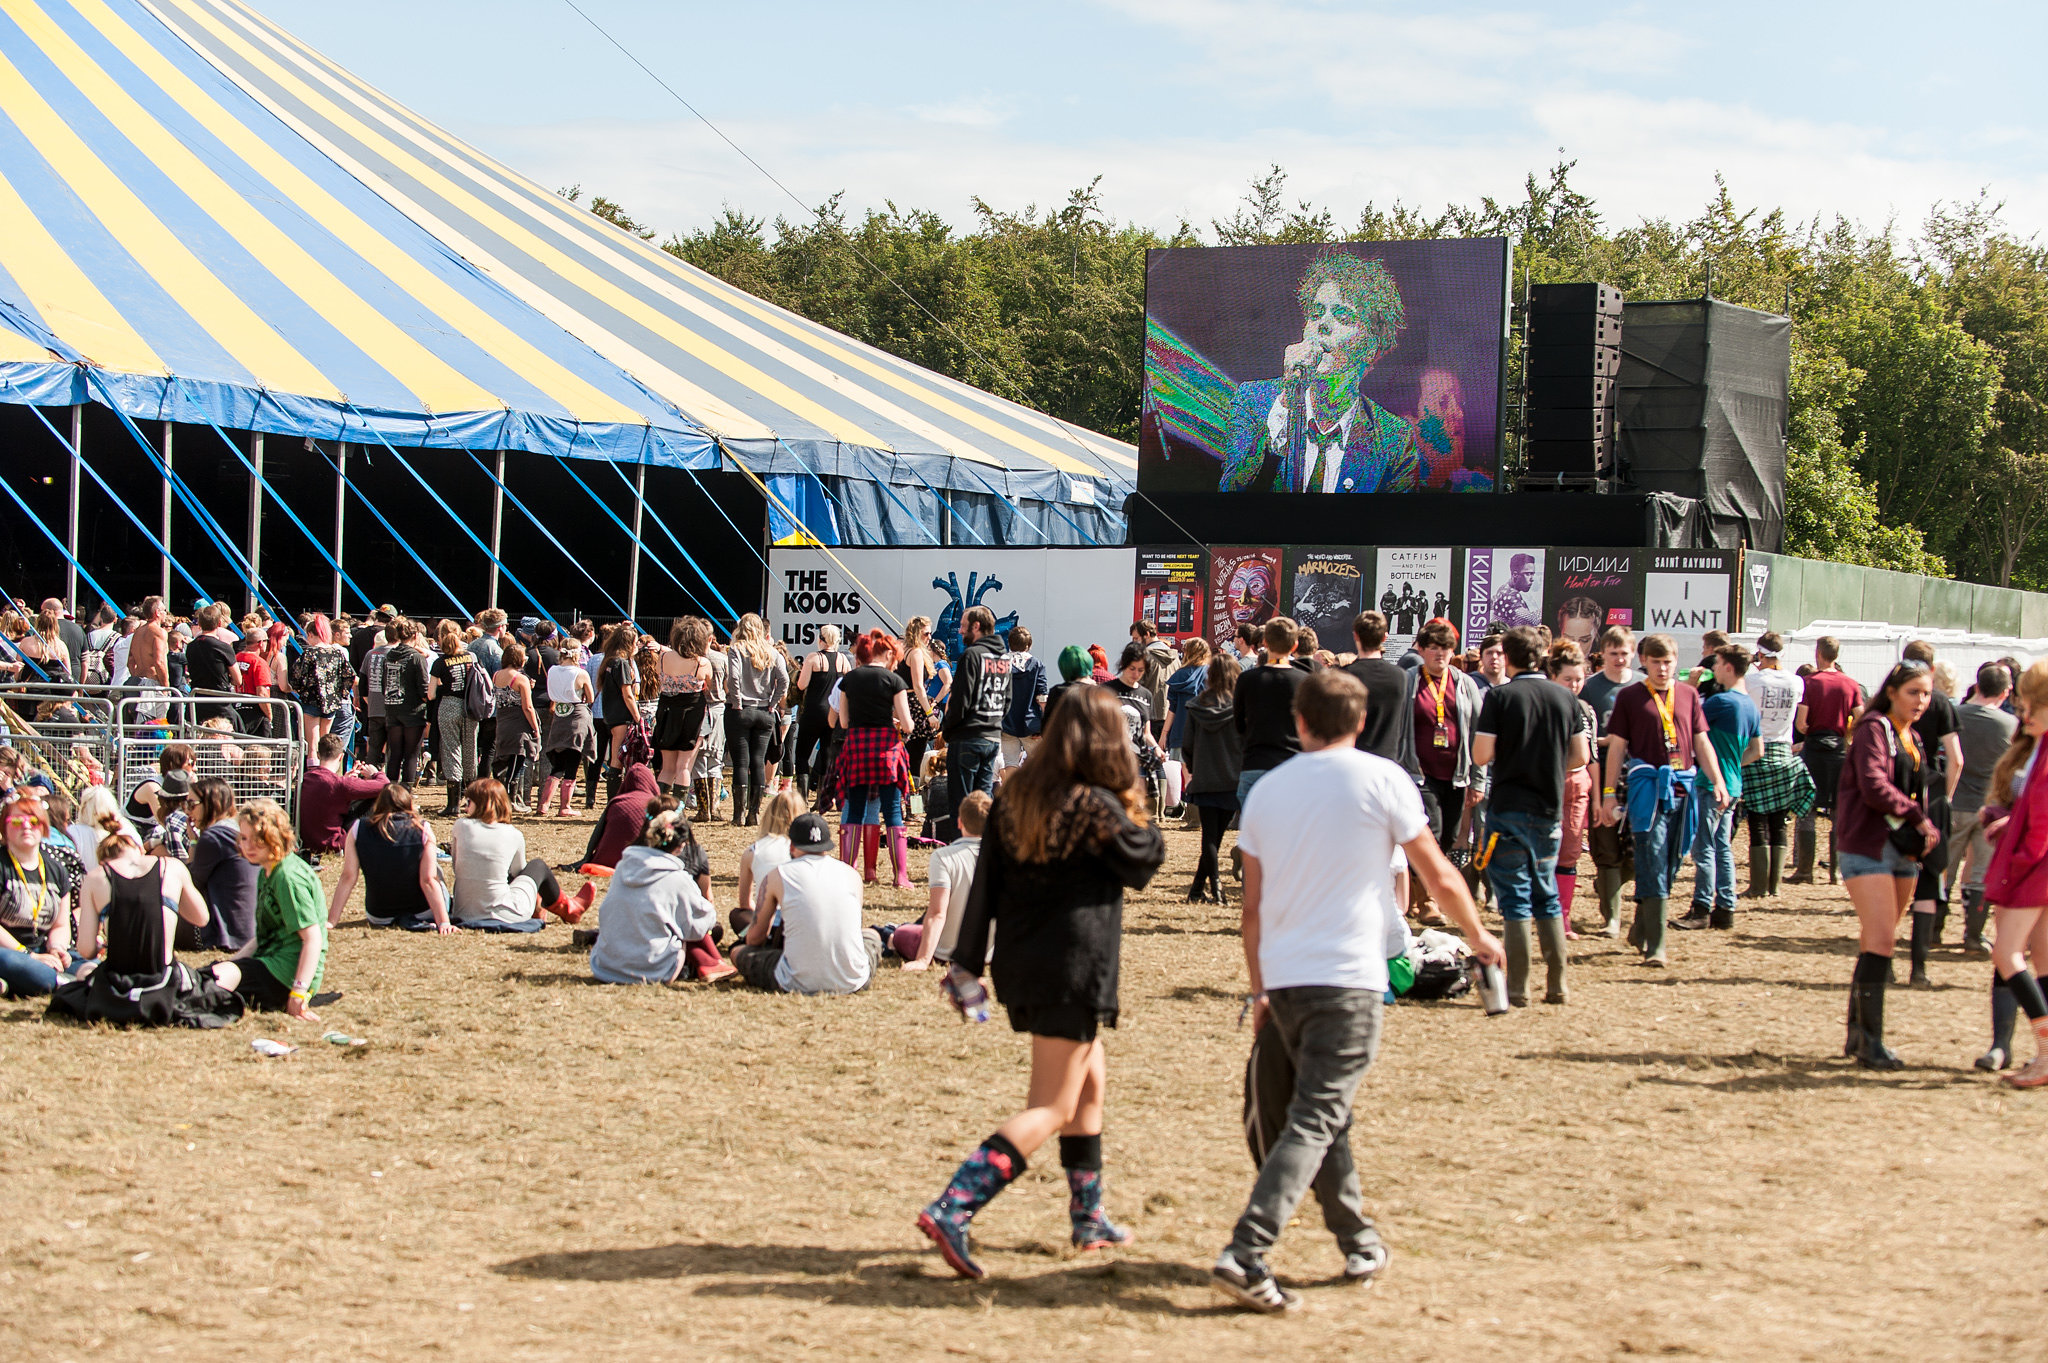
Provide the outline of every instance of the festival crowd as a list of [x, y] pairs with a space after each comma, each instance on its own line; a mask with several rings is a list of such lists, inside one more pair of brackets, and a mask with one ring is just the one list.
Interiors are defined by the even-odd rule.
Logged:
[[[334, 925], [359, 889], [369, 925], [425, 933], [537, 931], [548, 918], [576, 925], [604, 892], [600, 929], [577, 934], [596, 980], [621, 985], [723, 980], [806, 996], [858, 993], [885, 967], [931, 972], [966, 1019], [987, 1018], [986, 976], [1013, 1029], [1032, 1038], [1028, 1103], [977, 1147], [917, 1223], [956, 1272], [975, 1278], [970, 1220], [1056, 1136], [1077, 1248], [1128, 1243], [1103, 1203], [1104, 1029], [1117, 1026], [1122, 899], [1160, 869], [1170, 820], [1201, 837], [1189, 902], [1224, 903], [1223, 844], [1230, 828], [1261, 1083], [1272, 1084], [1256, 1185], [1211, 1278], [1231, 1299], [1260, 1312], [1294, 1307], [1263, 1258], [1312, 1187], [1352, 1280], [1369, 1284], [1389, 1263], [1348, 1152], [1352, 1097], [1378, 1050], [1385, 1003], [1454, 993], [1498, 970], [1505, 1008], [1566, 1004], [1580, 861], [1592, 860], [1592, 933], [1626, 938], [1646, 969], [1672, 967], [1677, 931], [1732, 931], [1742, 905], [1823, 876], [1843, 883], [1860, 925], [1843, 1053], [1876, 1070], [1902, 1066], [1883, 1038], [1895, 943], [1909, 921], [1910, 985], [1922, 987], [1959, 886], [1965, 953], [1991, 958], [1992, 1041], [1978, 1068], [2009, 1070], [2017, 1014], [2027, 1014], [2037, 1050], [2007, 1081], [2025, 1089], [2048, 1082], [2048, 786], [2028, 779], [2048, 715], [2048, 664], [1986, 663], [1966, 687], [1919, 641], [1867, 696], [1824, 636], [1795, 674], [1775, 633], [1748, 648], [1713, 633], [1689, 667], [1670, 636], [1607, 627], [1592, 655], [1540, 628], [1512, 628], [1470, 646], [1438, 615], [1391, 659], [1387, 616], [1367, 610], [1337, 651], [1286, 617], [1243, 627], [1222, 647], [1163, 639], [1141, 620], [1118, 653], [1076, 644], [1041, 662], [1030, 631], [973, 606], [943, 642], [925, 616], [793, 656], [749, 613], [725, 635], [701, 617], [678, 618], [662, 641], [631, 623], [410, 619], [387, 605], [355, 621], [310, 614], [291, 624], [203, 602], [184, 620], [156, 596], [80, 626], [54, 600], [0, 614], [0, 720], [21, 743], [0, 748], [0, 993], [48, 997], [51, 1015], [129, 1025], [220, 1026], [253, 1009], [313, 1020]], [[150, 699], [165, 727], [153, 774], [125, 793], [28, 741], [99, 686]], [[287, 732], [280, 698], [301, 708], [308, 758], [296, 799], [242, 798], [198, 753]], [[910, 845], [929, 847], [926, 908], [917, 923], [866, 925], [862, 901], [886, 843], [893, 885], [915, 889]], [[556, 867], [531, 853], [516, 816], [566, 818], [579, 791], [596, 819], [582, 855]], [[752, 831], [738, 862], [738, 904], [720, 921], [699, 826], [717, 819]], [[1746, 828], [1749, 884], [1738, 888], [1733, 847]], [[1695, 865], [1689, 903], [1671, 904], [1685, 858]], [[314, 868], [339, 857], [331, 893]], [[176, 951], [219, 953], [194, 969]]]

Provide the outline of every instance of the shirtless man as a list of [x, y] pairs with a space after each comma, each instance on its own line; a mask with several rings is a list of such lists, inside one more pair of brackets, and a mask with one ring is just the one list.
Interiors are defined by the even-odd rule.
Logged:
[[164, 622], [166, 618], [165, 604], [161, 596], [149, 596], [141, 605], [141, 623], [134, 629], [128, 655], [128, 674], [132, 681], [150, 680], [168, 689], [170, 682], [167, 667], [167, 635]]

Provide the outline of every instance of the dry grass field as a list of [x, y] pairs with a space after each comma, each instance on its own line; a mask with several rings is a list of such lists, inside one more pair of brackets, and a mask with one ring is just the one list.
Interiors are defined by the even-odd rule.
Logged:
[[[224, 1032], [131, 1034], [48, 1025], [39, 1004], [1, 1000], [0, 1353], [45, 1360], [217, 1355], [309, 1360], [639, 1358], [1357, 1358], [2041, 1359], [2048, 1355], [2048, 1094], [2014, 1094], [1967, 1065], [1984, 1043], [1986, 966], [1942, 950], [1932, 992], [1894, 991], [1890, 1035], [1909, 1068], [1873, 1076], [1838, 1058], [1854, 928], [1839, 889], [1794, 890], [1729, 934], [1673, 934], [1674, 970], [1649, 973], [1604, 937], [1576, 943], [1573, 1003], [1488, 1020], [1471, 1000], [1393, 1009], [1384, 1056], [1363, 1087], [1354, 1137], [1369, 1199], [1395, 1257], [1378, 1289], [1347, 1290], [1311, 1205], [1273, 1259], [1306, 1308], [1277, 1321], [1228, 1311], [1204, 1281], [1252, 1176], [1237, 1120], [1244, 1053], [1235, 911], [1185, 905], [1196, 836], [1175, 831], [1168, 871], [1129, 907], [1122, 1028], [1110, 1036], [1110, 1208], [1139, 1233], [1131, 1250], [1076, 1258], [1065, 1247], [1064, 1187], [1053, 1151], [977, 1222], [990, 1279], [971, 1286], [949, 1277], [910, 1224], [956, 1163], [1021, 1100], [1026, 1046], [1003, 1025], [962, 1026], [925, 976], [892, 972], [852, 999], [779, 999], [728, 985], [619, 989], [592, 984], [562, 925], [529, 937], [372, 933], [353, 911], [334, 938], [324, 1024], [369, 1039], [361, 1049], [323, 1045], [319, 1028], [254, 1017]], [[731, 907], [739, 833], [712, 827], [721, 908]], [[588, 830], [528, 825], [536, 850], [563, 861]], [[911, 918], [911, 893], [872, 894], [870, 922]], [[299, 1045], [284, 1061], [251, 1052], [259, 1035]]]

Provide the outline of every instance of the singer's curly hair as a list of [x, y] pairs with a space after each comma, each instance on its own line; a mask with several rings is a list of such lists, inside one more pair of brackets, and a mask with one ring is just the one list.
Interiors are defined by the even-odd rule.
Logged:
[[1398, 287], [1382, 261], [1334, 249], [1318, 255], [1305, 271], [1298, 289], [1298, 299], [1305, 321], [1314, 296], [1325, 282], [1336, 283], [1347, 304], [1356, 311], [1373, 345], [1365, 362], [1370, 363], [1392, 349], [1400, 332], [1405, 328], [1405, 311]]

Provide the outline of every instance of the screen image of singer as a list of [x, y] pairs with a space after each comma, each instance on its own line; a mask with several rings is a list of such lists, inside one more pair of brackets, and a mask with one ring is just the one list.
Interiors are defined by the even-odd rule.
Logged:
[[1505, 238], [1151, 250], [1147, 258], [1145, 390], [1140, 426], [1138, 487], [1147, 492], [1234, 491], [1336, 493], [1492, 490], [1498, 477], [1508, 257]]

